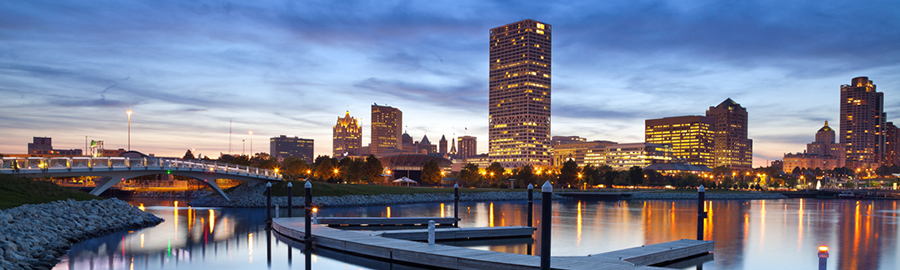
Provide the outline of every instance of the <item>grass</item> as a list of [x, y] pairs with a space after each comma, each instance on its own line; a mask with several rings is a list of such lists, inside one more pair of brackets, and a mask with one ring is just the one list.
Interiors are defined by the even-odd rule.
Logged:
[[[430, 193], [453, 193], [453, 188], [412, 187], [389, 186], [371, 185], [339, 184], [324, 183], [319, 182], [312, 182], [314, 196], [332, 196], [355, 195], [405, 194]], [[287, 196], [287, 181], [273, 184], [272, 192], [273, 196]], [[305, 196], [305, 181], [290, 181], [293, 187], [292, 192], [293, 196]], [[513, 190], [505, 189], [485, 189], [481, 188], [477, 189], [464, 188], [460, 188], [460, 193], [488, 192], [499, 191], [513, 191], [524, 192], [524, 189], [517, 189]]]
[[9, 175], [0, 175], [0, 209], [6, 209], [16, 207], [25, 204], [35, 204], [51, 202], [59, 200], [73, 199], [81, 201], [84, 200], [101, 199], [99, 197], [74, 189], [59, 186], [53, 183], [44, 181], [36, 181], [31, 179]]

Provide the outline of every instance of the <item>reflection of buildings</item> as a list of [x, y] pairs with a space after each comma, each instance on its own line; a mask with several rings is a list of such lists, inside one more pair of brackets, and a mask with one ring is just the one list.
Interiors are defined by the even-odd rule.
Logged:
[[546, 166], [551, 164], [550, 148], [551, 84], [551, 26], [534, 20], [525, 20], [490, 29], [489, 79], [489, 155], [492, 162], [498, 162], [505, 168], [516, 168], [524, 165], [539, 166]]
[[362, 128], [358, 123], [357, 119], [350, 116], [348, 110], [343, 118], [338, 117], [337, 122], [333, 130], [333, 157], [339, 157], [343, 155], [350, 156], [359, 156], [362, 145]]
[[845, 157], [845, 152], [844, 147], [840, 144], [835, 142], [835, 133], [833, 129], [828, 126], [827, 120], [824, 126], [817, 131], [814, 142], [807, 144], [807, 150], [803, 153], [792, 154], [788, 153], [784, 155], [782, 170], [789, 173], [793, 171], [794, 168], [809, 169], [819, 168], [823, 170], [844, 167]]
[[[838, 246], [830, 249], [837, 251], [837, 254], [832, 253], [832, 258], [837, 257], [837, 269], [879, 269], [881, 261], [893, 255], [885, 252], [890, 251], [896, 251], [897, 247], [896, 242], [898, 228], [896, 222], [898, 209], [895, 202], [893, 209], [874, 209], [875, 201], [835, 201], [835, 207], [839, 213], [845, 213], [839, 216], [838, 225], [834, 230], [838, 233], [837, 242]], [[895, 220], [889, 223], [887, 219]]]
[[841, 85], [840, 108], [840, 143], [846, 147], [846, 166], [852, 169], [860, 167], [864, 168], [877, 167], [882, 160], [885, 144], [885, 138], [886, 114], [884, 113], [883, 102], [884, 94], [876, 91], [876, 87], [868, 77], [857, 77], [852, 79], [851, 85]]
[[272, 157], [280, 160], [289, 157], [295, 157], [300, 158], [309, 164], [309, 163], [313, 163], [313, 153], [314, 143], [313, 139], [305, 139], [296, 137], [289, 137], [282, 135], [279, 137], [274, 137], [270, 138], [270, 152]]

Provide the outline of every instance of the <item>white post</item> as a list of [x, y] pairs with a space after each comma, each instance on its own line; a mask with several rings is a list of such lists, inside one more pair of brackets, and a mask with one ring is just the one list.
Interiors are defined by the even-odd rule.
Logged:
[[432, 220], [430, 220], [428, 224], [428, 244], [430, 245], [434, 245], [435, 243], [435, 222]]
[[277, 204], [275, 204], [275, 217], [278, 218], [279, 218], [279, 205]]

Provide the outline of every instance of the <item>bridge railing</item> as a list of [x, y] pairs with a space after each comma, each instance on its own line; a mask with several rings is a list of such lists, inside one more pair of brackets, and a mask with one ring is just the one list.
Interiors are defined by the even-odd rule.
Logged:
[[203, 171], [215, 173], [256, 177], [262, 177], [272, 179], [282, 179], [281, 175], [275, 170], [262, 169], [256, 167], [236, 165], [211, 161], [148, 157], [139, 158], [117, 157], [5, 157], [0, 160], [0, 173], [41, 173], [102, 170], [106, 171], [125, 170], [176, 170]]

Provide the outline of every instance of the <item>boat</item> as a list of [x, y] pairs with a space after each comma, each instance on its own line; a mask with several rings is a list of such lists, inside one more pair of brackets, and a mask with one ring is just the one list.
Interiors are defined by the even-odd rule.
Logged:
[[864, 196], [860, 194], [860, 195], [855, 194], [851, 191], [842, 191], [841, 193], [836, 195], [836, 198], [841, 199], [860, 199], [864, 198]]

